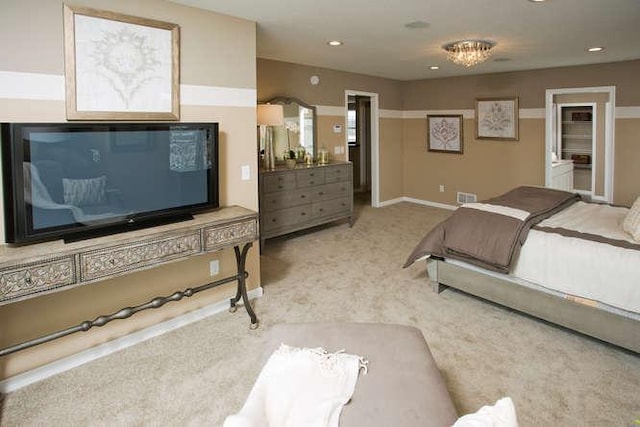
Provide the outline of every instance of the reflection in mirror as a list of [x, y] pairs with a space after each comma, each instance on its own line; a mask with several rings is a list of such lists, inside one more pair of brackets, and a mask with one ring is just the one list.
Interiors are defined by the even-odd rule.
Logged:
[[[265, 102], [268, 104], [278, 104], [283, 105], [284, 126], [273, 126], [273, 135], [274, 153], [277, 161], [281, 161], [287, 158], [294, 158], [299, 162], [303, 162], [307, 153], [314, 158], [316, 157], [316, 111], [315, 107], [307, 104], [295, 98], [285, 97], [277, 97]], [[261, 151], [265, 148], [261, 145], [260, 149]]]

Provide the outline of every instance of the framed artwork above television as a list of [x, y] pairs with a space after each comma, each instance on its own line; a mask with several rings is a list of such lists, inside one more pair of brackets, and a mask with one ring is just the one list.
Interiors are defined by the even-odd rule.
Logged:
[[179, 26], [175, 24], [89, 8], [64, 5], [65, 69], [66, 102], [67, 120], [179, 120]]

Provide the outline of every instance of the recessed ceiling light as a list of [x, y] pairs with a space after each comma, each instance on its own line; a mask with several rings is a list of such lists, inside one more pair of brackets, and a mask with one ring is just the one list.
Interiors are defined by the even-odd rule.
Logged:
[[435, 66], [429, 66], [429, 69], [432, 70], [437, 70], [441, 67], [437, 66], [433, 65]]
[[541, 3], [547, 1], [545, 0], [529, 0], [530, 2], [537, 3]]
[[599, 52], [604, 50], [604, 47], [592, 47], [587, 49], [588, 52]]
[[328, 42], [328, 45], [333, 46], [339, 46], [343, 45], [343, 42], [338, 40], [333, 40]]

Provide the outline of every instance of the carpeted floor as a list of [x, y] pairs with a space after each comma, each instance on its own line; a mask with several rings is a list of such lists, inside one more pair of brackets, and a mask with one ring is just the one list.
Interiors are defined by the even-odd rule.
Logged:
[[262, 325], [255, 331], [249, 330], [246, 312], [222, 313], [11, 393], [4, 397], [0, 422], [3, 426], [60, 425], [221, 425], [225, 416], [240, 409], [261, 367], [261, 347], [265, 334], [272, 325], [282, 322], [331, 321], [381, 322], [414, 325], [421, 329], [444, 376], [459, 413], [464, 414], [507, 395], [513, 398], [521, 426], [587, 425], [592, 426], [629, 426], [640, 417], [640, 357], [619, 349], [452, 290], [434, 295], [424, 275], [424, 262], [404, 270], [399, 267], [422, 235], [450, 212], [404, 203], [377, 209], [359, 206], [356, 224], [351, 228], [345, 223], [268, 241], [261, 257], [264, 296], [253, 303]]

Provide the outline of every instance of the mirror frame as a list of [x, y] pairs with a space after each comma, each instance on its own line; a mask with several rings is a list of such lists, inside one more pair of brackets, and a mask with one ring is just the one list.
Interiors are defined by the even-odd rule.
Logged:
[[294, 103], [299, 105], [312, 111], [313, 119], [313, 127], [312, 131], [313, 139], [313, 150], [312, 154], [314, 161], [317, 157], [318, 144], [317, 133], [317, 114], [316, 107], [306, 103], [297, 98], [293, 97], [278, 96], [260, 103], [269, 104], [284, 104], [288, 105]]

